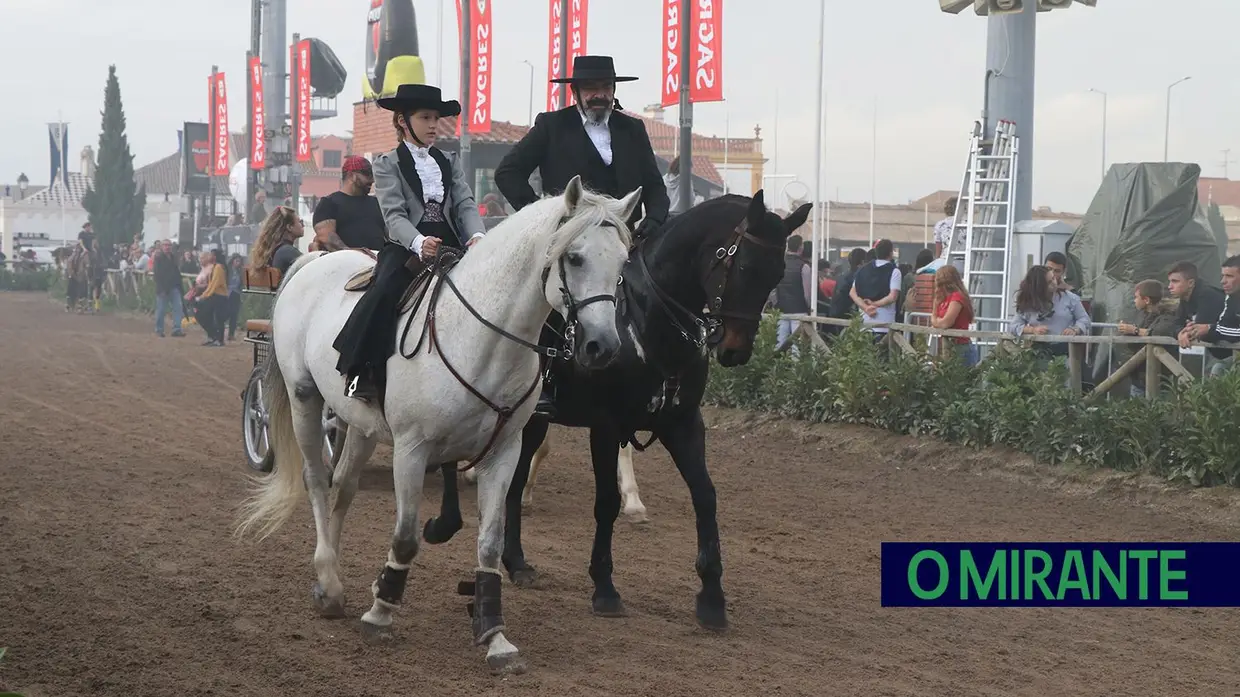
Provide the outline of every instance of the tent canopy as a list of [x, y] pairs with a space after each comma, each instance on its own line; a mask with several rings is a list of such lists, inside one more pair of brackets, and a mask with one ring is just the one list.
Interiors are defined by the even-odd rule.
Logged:
[[1190, 261], [1198, 267], [1200, 281], [1217, 287], [1221, 278], [1221, 254], [1206, 212], [1198, 199], [1197, 186], [1201, 170], [1197, 164], [1175, 163], [1132, 163], [1112, 165], [1082, 222], [1068, 242], [1069, 277], [1084, 298], [1091, 301], [1091, 318], [1097, 322], [1134, 321], [1136, 312], [1132, 302], [1133, 289], [1140, 281], [1152, 279], [1165, 283], [1168, 271], [1177, 262]]

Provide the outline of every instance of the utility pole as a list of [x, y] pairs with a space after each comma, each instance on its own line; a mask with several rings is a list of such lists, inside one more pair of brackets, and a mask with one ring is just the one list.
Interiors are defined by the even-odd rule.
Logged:
[[473, 191], [477, 189], [471, 153], [471, 143], [469, 130], [473, 89], [472, 80], [472, 67], [470, 63], [472, 37], [470, 29], [472, 25], [471, 14], [471, 2], [463, 0], [460, 4], [461, 13], [460, 42], [460, 100], [462, 107], [462, 114], [458, 117], [460, 134], [459, 156], [461, 167], [467, 183]]
[[1236, 161], [1229, 157], [1231, 149], [1222, 149], [1223, 159], [1221, 163], [1224, 175], [1224, 179], [1230, 179], [1229, 174], [1229, 163]]
[[[571, 70], [569, 64], [570, 53], [569, 42], [569, 0], [560, 0], [560, 71], [556, 78], [563, 79], [569, 77]], [[561, 106], [568, 106], [573, 96], [572, 84], [566, 84], [562, 93]]]
[[290, 146], [286, 93], [288, 75], [286, 71], [290, 51], [286, 43], [287, 29], [286, 18], [287, 0], [256, 0], [262, 6], [262, 17], [261, 52], [263, 64], [265, 128], [274, 135], [269, 142], [266, 174], [266, 186], [269, 194], [280, 192], [280, 199], [289, 192], [286, 188], [290, 181], [292, 154]]
[[692, 137], [693, 114], [690, 93], [691, 67], [690, 69], [692, 25], [691, 21], [693, 2], [682, 1], [680, 10], [680, 34], [679, 41], [680, 63], [680, 83], [679, 104], [680, 120], [679, 147], [680, 179], [679, 194], [679, 208], [683, 213], [693, 206]]

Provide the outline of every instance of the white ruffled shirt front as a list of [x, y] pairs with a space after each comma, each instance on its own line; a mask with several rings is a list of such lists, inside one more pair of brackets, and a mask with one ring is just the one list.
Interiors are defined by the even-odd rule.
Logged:
[[[445, 203], [445, 193], [442, 172], [437, 162], [429, 153], [429, 148], [418, 146], [406, 140], [404, 144], [413, 156], [416, 173], [421, 181], [424, 201], [435, 201]], [[426, 236], [418, 233], [409, 248], [420, 257], [422, 253], [422, 247]], [[475, 233], [470, 240], [483, 237], [483, 233]], [[447, 218], [450, 213], [445, 206], [444, 214]]]

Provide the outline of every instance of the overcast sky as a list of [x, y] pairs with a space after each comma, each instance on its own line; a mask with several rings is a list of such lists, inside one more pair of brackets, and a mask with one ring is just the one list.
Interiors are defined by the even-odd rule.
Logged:
[[[1079, 5], [1039, 16], [1034, 205], [1083, 212], [1100, 180], [1102, 97], [1086, 91], [1092, 87], [1109, 92], [1108, 157], [1111, 162], [1162, 160], [1166, 85], [1189, 74], [1194, 79], [1175, 88], [1171, 108], [1170, 159], [1198, 162], [1206, 175], [1223, 176], [1224, 149], [1232, 148], [1231, 176], [1240, 179], [1240, 83], [1234, 77], [1240, 58], [1240, 0], [1101, 0], [1094, 9]], [[228, 74], [232, 125], [244, 123], [244, 53], [248, 45], [250, 0], [0, 0], [0, 182], [13, 182], [23, 170], [37, 184], [48, 178], [47, 122], [62, 118], [70, 124], [71, 171], [84, 144], [97, 144], [107, 65], [117, 64], [133, 153], [138, 166], [176, 151], [176, 131], [184, 120], [206, 121], [206, 78], [213, 63]], [[827, 0], [827, 129], [823, 195], [849, 201], [869, 201], [874, 100], [878, 103], [877, 203], [903, 203], [938, 189], [958, 189], [971, 125], [980, 112], [987, 22], [969, 11], [955, 16], [941, 13], [933, 0]], [[748, 135], [761, 123], [769, 166], [812, 185], [818, 0], [725, 0], [725, 94], [731, 102], [698, 105], [695, 116], [699, 133]], [[527, 122], [530, 61], [535, 67], [535, 107], [545, 101], [547, 1], [503, 0], [494, 4], [494, 119]], [[619, 98], [633, 110], [658, 100], [661, 0], [592, 0], [589, 50], [615, 56], [618, 70], [642, 78], [620, 86]], [[346, 133], [352, 127], [350, 102], [360, 97], [368, 0], [289, 0], [288, 30], [328, 42], [350, 72], [339, 118], [314, 123], [316, 133]], [[440, 0], [414, 0], [429, 81], [435, 79], [440, 54], [436, 23]], [[455, 4], [445, 0], [444, 89], [457, 93]], [[729, 177], [737, 187], [748, 187], [747, 173]]]

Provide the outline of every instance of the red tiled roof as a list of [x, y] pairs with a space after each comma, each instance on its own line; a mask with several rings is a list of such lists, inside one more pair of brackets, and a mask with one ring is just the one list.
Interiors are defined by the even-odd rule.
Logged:
[[[140, 184], [145, 184], [148, 195], [163, 194], [178, 194], [180, 190], [181, 170], [179, 153], [173, 153], [135, 170], [135, 178]], [[339, 178], [339, 169], [326, 169], [320, 170], [313, 159], [308, 162], [301, 163], [304, 190], [309, 179], [311, 188], [315, 188], [314, 178]], [[234, 163], [243, 157], [248, 157], [249, 145], [245, 133], [232, 133], [231, 138], [230, 161]], [[229, 192], [229, 176], [213, 176], [214, 190], [218, 192]], [[312, 148], [319, 141], [321, 137], [314, 137], [312, 141]], [[352, 139], [338, 136], [348, 144]], [[336, 190], [333, 185], [328, 192]]]
[[1224, 178], [1204, 177], [1199, 177], [1198, 184], [1198, 199], [1204, 206], [1211, 202], [1221, 206], [1227, 206], [1240, 207], [1240, 182]]

